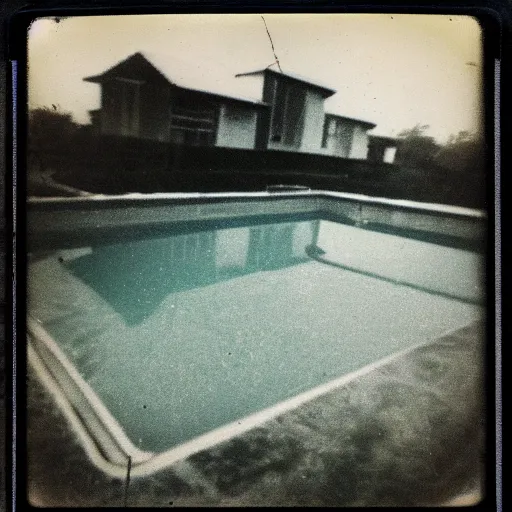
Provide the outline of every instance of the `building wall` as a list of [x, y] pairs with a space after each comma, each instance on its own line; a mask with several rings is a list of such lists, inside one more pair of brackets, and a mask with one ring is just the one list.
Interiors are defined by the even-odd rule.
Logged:
[[[265, 150], [269, 148], [271, 122], [272, 118], [272, 107], [261, 111], [258, 117], [256, 140], [256, 149]], [[272, 105], [275, 91], [275, 80], [271, 79], [267, 76], [266, 78], [262, 75], [253, 78], [257, 78], [261, 81], [261, 86], [262, 94], [261, 98], [263, 102]], [[251, 78], [253, 77], [243, 77], [246, 78]]]
[[[128, 105], [119, 95], [119, 82], [113, 80], [104, 82], [102, 86], [101, 127], [101, 133], [108, 135], [130, 135], [146, 139], [161, 141], [167, 141], [169, 136], [169, 112], [171, 95], [169, 87], [144, 83], [139, 86], [137, 103]], [[128, 116], [122, 114], [129, 108], [138, 120], [136, 133], [129, 133], [128, 127], [124, 125]]]
[[[282, 142], [278, 142], [268, 141], [268, 149], [305, 152], [314, 153], [324, 153], [321, 146], [323, 132], [324, 114], [324, 99], [320, 93], [308, 89], [303, 92], [305, 92], [304, 107], [300, 116], [298, 116], [301, 125], [299, 129], [300, 135], [300, 142], [296, 145], [288, 145]], [[286, 116], [284, 123], [288, 123], [288, 116]]]
[[353, 123], [340, 119], [335, 119], [331, 118], [329, 121], [330, 125], [329, 134], [327, 141], [327, 153], [330, 155], [346, 158], [348, 158], [350, 154], [355, 125]]
[[222, 104], [220, 107], [216, 145], [218, 146], [251, 149], [255, 148], [257, 119], [258, 115], [256, 110], [250, 108], [232, 105]]
[[366, 130], [362, 126], [356, 125], [354, 131], [351, 150], [348, 158], [359, 159], [366, 159], [368, 152], [368, 144], [369, 138]]
[[140, 137], [143, 138], [165, 142], [169, 140], [170, 126], [171, 91], [169, 87], [147, 84], [143, 84], [141, 88], [141, 104], [140, 127]]
[[304, 123], [302, 141], [300, 151], [305, 152], [318, 153], [322, 152], [321, 144], [322, 142], [323, 128], [325, 115], [324, 108], [324, 99], [320, 93], [313, 90], [307, 90]]
[[109, 135], [121, 135], [119, 128], [119, 122], [116, 118], [116, 112], [114, 84], [110, 80], [101, 84], [101, 112], [100, 116], [101, 122], [101, 133]]
[[307, 89], [285, 77], [279, 77], [275, 75], [267, 75], [265, 87], [265, 97], [268, 98], [270, 92], [270, 100], [265, 100], [272, 104], [269, 132], [268, 147], [270, 149], [289, 151], [300, 151], [303, 136], [304, 120], [307, 101]]
[[368, 149], [368, 153], [367, 158], [369, 161], [376, 162], [384, 162], [384, 156], [386, 147], [373, 138], [370, 138]]
[[240, 95], [245, 97], [252, 98], [262, 101], [267, 101], [269, 100], [264, 98], [264, 91], [263, 87], [264, 83], [264, 79], [263, 74], [258, 75], [253, 75], [236, 77], [240, 86], [237, 90]]

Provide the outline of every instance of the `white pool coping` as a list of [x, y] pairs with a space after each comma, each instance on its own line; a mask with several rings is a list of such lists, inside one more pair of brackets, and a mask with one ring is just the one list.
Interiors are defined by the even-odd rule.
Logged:
[[[36, 374], [51, 394], [79, 439], [90, 461], [99, 469], [114, 478], [126, 479], [128, 461], [131, 457], [131, 477], [144, 477], [160, 471], [197, 453], [215, 446], [247, 432], [279, 416], [346, 385], [377, 369], [403, 357], [419, 348], [430, 344], [436, 340], [428, 340], [394, 353], [368, 365], [252, 414], [229, 423], [181, 444], [159, 453], [145, 452], [138, 449], [128, 438], [121, 427], [89, 385], [84, 380], [47, 331], [35, 319], [29, 319], [28, 326], [29, 334], [28, 359]], [[452, 334], [462, 328], [458, 326], [447, 331], [436, 339]], [[37, 345], [42, 345], [49, 353], [43, 358]], [[62, 381], [68, 377], [72, 382], [71, 387]], [[84, 416], [90, 418], [87, 426]]]
[[427, 203], [408, 200], [402, 200], [351, 193], [312, 189], [310, 190], [284, 191], [239, 192], [175, 193], [133, 193], [117, 195], [92, 194], [88, 196], [76, 197], [28, 197], [28, 203], [36, 205], [45, 203], [54, 204], [64, 203], [103, 202], [115, 202], [121, 200], [131, 199], [135, 202], [146, 201], [150, 202], [158, 200], [213, 199], [234, 198], [244, 199], [257, 198], [282, 197], [305, 197], [318, 196], [328, 198], [343, 199], [370, 204], [376, 204], [399, 207], [428, 212], [433, 212], [482, 218], [487, 218], [487, 213], [481, 210], [435, 203]]
[[253, 217], [312, 216], [339, 219], [366, 230], [390, 229], [399, 235], [433, 237], [433, 244], [443, 239], [447, 242], [476, 244], [483, 249], [486, 243], [488, 229], [486, 212], [451, 206], [372, 197], [355, 194], [311, 190], [309, 191], [237, 193], [199, 193], [131, 194], [120, 196], [98, 196], [67, 198], [30, 198], [27, 204], [27, 238], [30, 251], [50, 249], [54, 240], [59, 239], [66, 245], [86, 244], [87, 233], [108, 234], [109, 231], [162, 229], [166, 226], [178, 226], [184, 222], [193, 223], [239, 221]]

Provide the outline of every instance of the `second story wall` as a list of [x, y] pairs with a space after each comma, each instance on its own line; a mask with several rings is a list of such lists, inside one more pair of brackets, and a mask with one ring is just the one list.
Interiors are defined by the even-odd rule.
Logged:
[[354, 130], [354, 123], [338, 118], [327, 116], [325, 121], [322, 146], [327, 154], [344, 158], [348, 158], [351, 150]]
[[239, 93], [244, 96], [256, 99], [262, 101], [271, 101], [271, 98], [266, 98], [264, 90], [264, 75], [262, 72], [261, 74], [247, 75], [243, 75], [237, 76], [240, 86]]
[[266, 81], [269, 85], [271, 92], [271, 109], [270, 128], [268, 144], [268, 148], [272, 149], [290, 151], [300, 151], [302, 144], [304, 127], [306, 120], [306, 108], [308, 100], [307, 95], [307, 88], [300, 84], [274, 74], [267, 76]]
[[251, 149], [255, 148], [257, 117], [257, 113], [254, 109], [228, 104], [222, 104], [220, 107], [216, 145], [218, 146]]
[[141, 111], [139, 128], [140, 132], [139, 136], [142, 138], [155, 140], [165, 142], [169, 140], [170, 128], [170, 113], [172, 98], [172, 94], [171, 90], [168, 86], [157, 84], [144, 84], [141, 88], [141, 101], [140, 105]]
[[366, 129], [359, 125], [355, 125], [351, 150], [348, 158], [359, 159], [366, 159], [368, 152], [368, 144], [369, 138]]
[[303, 135], [300, 151], [314, 153], [318, 153], [322, 152], [321, 147], [325, 114], [324, 109], [324, 98], [320, 93], [314, 90], [308, 90], [306, 98], [304, 122]]
[[171, 95], [170, 87], [120, 78], [115, 78], [105, 81], [102, 85], [100, 119], [100, 133], [108, 135], [130, 136], [161, 141], [167, 141], [169, 137], [169, 118]]

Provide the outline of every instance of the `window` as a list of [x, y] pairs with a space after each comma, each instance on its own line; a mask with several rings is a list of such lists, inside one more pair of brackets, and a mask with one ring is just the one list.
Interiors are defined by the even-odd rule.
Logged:
[[321, 147], [323, 148], [327, 148], [328, 144], [328, 142], [335, 132], [335, 127], [336, 125], [334, 120], [329, 118], [325, 118], [323, 130], [322, 144]]
[[285, 84], [278, 80], [276, 80], [275, 87], [274, 104], [272, 124], [272, 134], [271, 138], [272, 142], [281, 142], [282, 138], [284, 123], [285, 112], [287, 97], [287, 90]]
[[196, 104], [188, 102], [177, 105], [173, 108], [171, 119], [171, 141], [179, 144], [196, 145], [215, 145], [217, 111], [214, 105]]
[[280, 80], [275, 80], [275, 84], [271, 130], [271, 142], [274, 142], [289, 146], [300, 146], [301, 138], [303, 129], [306, 93], [305, 89], [295, 84], [289, 84]]

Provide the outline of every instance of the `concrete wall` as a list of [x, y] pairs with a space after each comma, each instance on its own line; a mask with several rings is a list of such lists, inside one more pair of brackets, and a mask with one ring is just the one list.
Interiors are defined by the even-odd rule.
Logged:
[[367, 132], [362, 126], [356, 125], [354, 131], [351, 150], [348, 158], [359, 159], [366, 159], [368, 152], [368, 144], [369, 138]]
[[239, 106], [222, 104], [220, 108], [216, 146], [250, 149], [254, 149], [255, 145], [257, 118], [257, 111], [253, 109]]
[[303, 134], [300, 151], [307, 152], [317, 153], [321, 152], [321, 145], [323, 133], [323, 128], [325, 115], [324, 108], [324, 99], [320, 93], [312, 90], [307, 90]]

